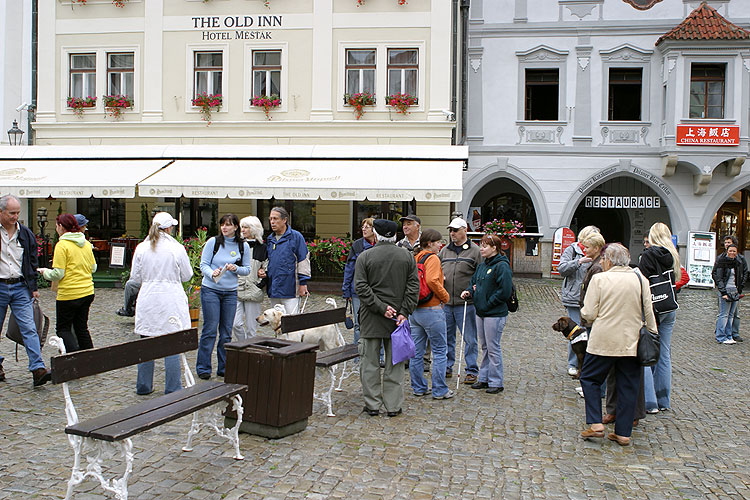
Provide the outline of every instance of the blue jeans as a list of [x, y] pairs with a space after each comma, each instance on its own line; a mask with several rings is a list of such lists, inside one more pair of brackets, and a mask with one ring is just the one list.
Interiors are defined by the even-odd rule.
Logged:
[[237, 296], [236, 290], [226, 291], [213, 289], [203, 286], [200, 295], [204, 322], [199, 342], [196, 369], [197, 374], [211, 374], [211, 355], [217, 338], [217, 327], [219, 336], [217, 350], [217, 376], [224, 376], [226, 355], [224, 344], [231, 341], [231, 335], [234, 317], [236, 312]]
[[[24, 281], [10, 285], [0, 282], [0, 329], [4, 323], [8, 306], [15, 317], [23, 339], [28, 358], [28, 367], [30, 371], [45, 367], [41, 354], [41, 350], [34, 320], [32, 296]], [[0, 355], [0, 366], [5, 358]]]
[[[739, 333], [740, 326], [739, 307], [739, 302], [738, 302], [733, 315], [730, 320], [731, 322], [731, 326], [732, 338], [736, 339], [740, 336]], [[717, 292], [718, 305], [720, 311], [722, 301], [721, 294]]]
[[[580, 326], [581, 324], [580, 308], [576, 307], [566, 306], [568, 317]], [[568, 368], [576, 368], [577, 370], [578, 362], [577, 357], [573, 351], [570, 343], [568, 340], [567, 350], [568, 348]]]
[[726, 340], [732, 339], [732, 319], [737, 306], [737, 302], [724, 300], [719, 296], [719, 312], [716, 323], [715, 335], [717, 342], [722, 342]]
[[432, 363], [432, 395], [439, 398], [449, 391], [445, 380], [446, 368], [446, 333], [445, 318], [441, 306], [434, 307], [418, 307], [409, 318], [411, 332], [416, 348], [415, 356], [410, 361], [409, 368], [412, 388], [415, 394], [428, 392], [428, 385], [423, 373], [424, 356], [427, 340], [429, 339], [433, 358]]
[[648, 367], [644, 367], [644, 389], [646, 408], [647, 410], [656, 409], [667, 409], [671, 408], [670, 400], [671, 394], [671, 339], [676, 317], [676, 311], [672, 311], [667, 313], [657, 313], [659, 316], [659, 322], [658, 329], [660, 340], [660, 354], [658, 362], [654, 366]]
[[[180, 354], [175, 355], [164, 357], [165, 371], [165, 395], [179, 390], [183, 387], [180, 378], [181, 374], [180, 359]], [[153, 360], [138, 364], [138, 371], [136, 387], [136, 393], [140, 395], [150, 394], [153, 390], [153, 383], [154, 361]]]
[[477, 336], [482, 349], [483, 359], [479, 370], [478, 381], [487, 383], [489, 387], [504, 387], [503, 374], [503, 363], [501, 347], [501, 337], [508, 316], [500, 317], [484, 317], [476, 316]]
[[[465, 343], [465, 357], [466, 365], [465, 374], [478, 375], [477, 354], [478, 356], [477, 342], [476, 317], [473, 304], [467, 304], [464, 331], [461, 332]], [[443, 309], [445, 317], [447, 336], [447, 362], [446, 367], [448, 371], [452, 371], [455, 361], [456, 333], [456, 328], [464, 322], [464, 306], [453, 306], [445, 305]]]

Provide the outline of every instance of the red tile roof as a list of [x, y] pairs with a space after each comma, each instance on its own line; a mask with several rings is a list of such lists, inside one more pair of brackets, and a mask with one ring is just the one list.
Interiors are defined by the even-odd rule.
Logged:
[[656, 43], [658, 45], [665, 40], [746, 40], [750, 39], [750, 32], [728, 21], [715, 10], [704, 2], [689, 15], [684, 21], [664, 35], [660, 37]]

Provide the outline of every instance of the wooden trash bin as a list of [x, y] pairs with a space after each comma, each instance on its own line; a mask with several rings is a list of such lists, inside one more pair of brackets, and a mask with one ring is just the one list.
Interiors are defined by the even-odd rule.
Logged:
[[[226, 361], [225, 382], [248, 385], [248, 389], [242, 394], [244, 413], [240, 431], [270, 438], [279, 438], [301, 431], [306, 427], [309, 417], [312, 413], [317, 344], [310, 344], [265, 337], [255, 337], [246, 340], [225, 344], [227, 357]], [[236, 413], [228, 409], [225, 414], [225, 427], [232, 427], [236, 422]]]

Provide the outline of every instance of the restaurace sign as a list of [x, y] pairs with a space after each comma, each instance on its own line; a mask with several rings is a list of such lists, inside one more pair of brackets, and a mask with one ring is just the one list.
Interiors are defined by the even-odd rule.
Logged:
[[[283, 28], [283, 15], [256, 15], [254, 16], [196, 16], [191, 18], [193, 29], [202, 30], [202, 40], [230, 40], [234, 39], [249, 40], [263, 40], [272, 39], [272, 32], [260, 28]], [[227, 29], [230, 31], [217, 31]]]

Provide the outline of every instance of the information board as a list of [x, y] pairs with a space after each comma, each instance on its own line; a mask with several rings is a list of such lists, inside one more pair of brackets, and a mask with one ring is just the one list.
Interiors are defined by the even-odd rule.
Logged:
[[712, 271], [716, 256], [716, 233], [712, 232], [688, 232], [687, 263], [686, 268], [690, 277], [688, 286], [707, 288], [713, 288]]
[[125, 268], [126, 252], [126, 244], [122, 243], [110, 243], [110, 257], [109, 268]]
[[560, 227], [555, 232], [553, 238], [552, 264], [551, 273], [553, 275], [560, 275], [557, 269], [561, 257], [566, 248], [575, 241], [575, 234], [569, 227]]

